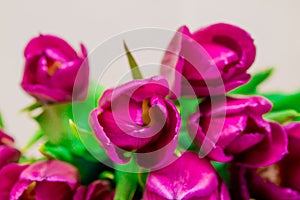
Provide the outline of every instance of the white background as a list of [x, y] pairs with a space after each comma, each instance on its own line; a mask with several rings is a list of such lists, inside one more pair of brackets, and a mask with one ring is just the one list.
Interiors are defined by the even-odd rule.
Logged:
[[0, 63], [1, 67], [0, 78], [0, 109], [5, 119], [8, 134], [14, 135], [19, 146], [24, 145], [37, 126], [24, 114], [17, 113], [20, 109], [31, 103], [33, 99], [29, 97], [21, 90], [19, 85], [22, 75], [24, 62], [23, 55], [23, 49], [30, 38], [36, 36], [40, 33], [50, 33], [63, 37], [77, 49], [80, 42], [84, 43], [90, 51], [99, 44], [111, 36], [127, 30], [143, 27], [157, 27], [175, 30], [181, 25], [185, 24], [189, 26], [192, 31], [215, 22], [226, 22], [241, 26], [249, 32], [255, 40], [257, 48], [257, 58], [250, 72], [259, 70], [271, 65], [276, 66], [277, 70], [272, 80], [265, 84], [265, 90], [275, 90], [292, 91], [300, 88], [299, 77], [300, 68], [299, 64], [300, 52], [300, 13], [300, 0], [253, 0], [249, 1], [235, 0], [218, 1], [214, 0], [199, 1], [195, 0], [179, 1], [170, 0], [160, 1], [156, 0], [148, 1], [137, 0], [133, 1], [101, 1], [97, 0], [91, 1], [70, 1], [54, 0], [50, 1], [32, 0], [21, 1], [13, 0], [6, 1], [0, 0]]

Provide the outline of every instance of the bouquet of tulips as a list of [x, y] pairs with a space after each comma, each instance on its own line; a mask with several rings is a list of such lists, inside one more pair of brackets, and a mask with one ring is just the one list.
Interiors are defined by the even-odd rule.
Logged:
[[[191, 33], [187, 26], [180, 27], [166, 48], [157, 75], [144, 78], [139, 66], [124, 40], [124, 52], [129, 62], [133, 80], [109, 89], [89, 78], [90, 73], [89, 54], [83, 44], [78, 54], [64, 39], [51, 35], [40, 35], [30, 40], [24, 50], [25, 64], [21, 85], [25, 92], [35, 98], [34, 103], [22, 110], [38, 124], [38, 129], [26, 146], [19, 150], [15, 147], [13, 138], [9, 136], [0, 119], [0, 200], [89, 200], [104, 199], [129, 200], [133, 199], [154, 200], [166, 199], [187, 200], [218, 200], [241, 199], [300, 200], [300, 92], [290, 94], [262, 92], [259, 85], [272, 75], [273, 68], [251, 75], [246, 72], [255, 60], [256, 50], [252, 37], [244, 30], [234, 25], [221, 23], [208, 26]], [[28, 149], [38, 148], [40, 156], [29, 156]]]

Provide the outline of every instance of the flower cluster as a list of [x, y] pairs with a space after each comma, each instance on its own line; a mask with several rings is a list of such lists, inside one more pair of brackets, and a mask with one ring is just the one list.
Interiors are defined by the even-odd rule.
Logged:
[[[0, 119], [0, 200], [69, 200], [120, 199], [124, 200], [197, 199], [218, 200], [241, 199], [264, 199], [295, 200], [300, 198], [300, 108], [294, 105], [299, 98], [300, 94], [265, 93], [260, 91], [258, 86], [270, 76], [272, 70], [262, 71], [252, 76], [246, 72], [255, 60], [256, 50], [252, 37], [242, 28], [229, 24], [219, 23], [198, 30], [193, 33], [185, 26], [179, 28], [167, 47], [161, 62], [160, 73], [151, 77], [143, 78], [138, 66], [125, 43], [125, 50], [132, 72], [134, 80], [106, 90], [99, 84], [89, 79], [90, 67], [86, 48], [81, 43], [81, 53], [77, 53], [67, 42], [58, 37], [50, 35], [40, 35], [32, 39], [24, 49], [25, 65], [21, 86], [24, 90], [35, 99], [35, 103], [24, 109], [39, 125], [39, 129], [27, 145], [19, 151], [14, 146], [14, 140], [6, 134], [2, 121]], [[31, 157], [25, 152], [39, 143], [40, 157]]]

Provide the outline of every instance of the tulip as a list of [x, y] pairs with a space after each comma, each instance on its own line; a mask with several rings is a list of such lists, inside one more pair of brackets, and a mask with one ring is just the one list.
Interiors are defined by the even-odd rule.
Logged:
[[0, 169], [7, 164], [10, 163], [14, 162], [18, 162], [19, 158], [20, 158], [21, 154], [18, 150], [13, 147], [12, 146], [14, 141], [13, 138], [12, 138], [6, 134], [1, 130], [0, 131]]
[[73, 200], [99, 200], [97, 199], [106, 200], [113, 200], [114, 194], [114, 193], [112, 190], [108, 181], [101, 180], [97, 180], [92, 183], [87, 187], [84, 186], [80, 186], [77, 190], [75, 195], [74, 196]]
[[20, 174], [29, 166], [27, 165], [21, 165], [13, 163], [5, 165], [1, 170], [0, 168], [0, 199], [3, 200], [10, 200], [14, 198], [12, 197], [10, 197], [11, 191], [11, 190], [14, 186], [14, 184], [18, 181]]
[[252, 198], [259, 199], [274, 200], [272, 199], [296, 200], [300, 199], [300, 158], [299, 154], [300, 146], [300, 122], [295, 122], [285, 126], [288, 136], [288, 154], [281, 160], [269, 166], [261, 168], [255, 169], [251, 169], [239, 166], [233, 165], [232, 170], [231, 180], [233, 188], [232, 192], [234, 197], [237, 199], [247, 199]]
[[6, 198], [0, 198], [6, 200], [14, 200], [23, 199], [28, 200], [32, 199], [43, 200], [67, 200], [72, 198], [79, 183], [79, 177], [77, 169], [71, 165], [57, 160], [50, 161], [43, 161], [35, 163], [31, 165], [23, 165], [11, 164], [4, 166], [0, 172], [0, 177], [1, 181], [0, 186], [0, 195]]
[[[195, 143], [203, 152], [206, 155], [211, 159], [220, 162], [228, 162], [234, 160], [238, 163], [250, 167], [260, 167], [269, 165], [281, 159], [287, 151], [287, 138], [286, 133], [280, 125], [274, 122], [269, 122], [263, 119], [262, 115], [269, 111], [271, 109], [271, 105], [268, 101], [261, 97], [237, 98], [228, 97], [226, 103], [216, 100], [214, 109], [211, 110], [212, 106], [209, 99], [199, 104], [199, 111], [194, 114], [189, 118], [188, 127], [191, 136], [195, 138]], [[222, 127], [218, 131], [217, 127]], [[208, 134], [209, 131], [214, 134]]]
[[195, 95], [199, 97], [212, 96], [223, 94], [249, 81], [250, 75], [246, 73], [247, 69], [251, 66], [255, 59], [256, 49], [254, 45], [253, 40], [249, 34], [244, 30], [238, 27], [229, 24], [219, 23], [201, 29], [191, 34], [189, 30], [186, 26], [180, 27], [169, 45], [162, 61], [161, 74], [168, 80], [174, 94], [178, 97], [185, 95]]
[[78, 55], [72, 47], [62, 39], [51, 35], [40, 35], [32, 39], [27, 45], [24, 52], [25, 59], [26, 59], [23, 77], [21, 84], [22, 88], [29, 94], [36, 98], [42, 103], [57, 102], [71, 102], [73, 94], [75, 100], [80, 100], [86, 97], [88, 85], [89, 68], [87, 60], [85, 60], [87, 56], [87, 52], [84, 46], [81, 43], [81, 55]]
[[146, 184], [146, 188], [144, 194], [143, 200], [153, 200], [176, 199], [186, 200], [187, 199], [207, 199], [211, 200], [216, 199], [225, 200], [229, 200], [230, 198], [227, 188], [225, 184], [220, 178], [214, 168], [208, 160], [204, 158], [199, 158], [197, 154], [192, 152], [185, 152], [182, 156], [175, 161], [166, 167], [158, 170], [150, 172]]
[[170, 155], [172, 155], [177, 145], [178, 133], [180, 126], [180, 116], [174, 104], [170, 101], [165, 99], [169, 92], [167, 81], [159, 75], [148, 79], [138, 80], [134, 80], [118, 87], [105, 91], [99, 101], [99, 106], [90, 113], [90, 124], [96, 136], [108, 155], [113, 161], [121, 164], [129, 162], [130, 157], [123, 156], [125, 152], [135, 152], [137, 156], [137, 160], [139, 164], [145, 167], [153, 167], [167, 161]]

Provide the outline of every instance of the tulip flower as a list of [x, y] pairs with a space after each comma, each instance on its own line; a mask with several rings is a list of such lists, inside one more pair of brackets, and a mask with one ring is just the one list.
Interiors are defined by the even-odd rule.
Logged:
[[0, 199], [2, 200], [6, 200], [17, 199], [15, 198], [10, 196], [11, 192], [11, 190], [16, 182], [17, 182], [22, 171], [28, 167], [28, 165], [21, 165], [13, 163], [11, 163], [6, 165], [1, 169], [0, 170]]
[[[262, 116], [271, 109], [271, 105], [268, 101], [261, 97], [237, 98], [228, 97], [226, 103], [216, 101], [215, 109], [211, 110], [212, 106], [209, 99], [199, 104], [199, 112], [197, 112], [190, 117], [188, 124], [189, 131], [191, 136], [195, 137], [195, 143], [210, 159], [221, 162], [226, 162], [234, 160], [239, 163], [249, 167], [260, 167], [269, 165], [281, 159], [287, 151], [287, 138], [286, 133], [280, 125], [274, 122], [265, 121]], [[219, 130], [215, 128], [220, 126], [223, 128]], [[208, 130], [215, 134], [207, 134]], [[203, 145], [206, 140], [206, 146]]]
[[43, 161], [35, 163], [31, 165], [23, 165], [11, 164], [4, 166], [0, 172], [0, 194], [4, 197], [0, 199], [7, 200], [29, 199], [46, 200], [54, 200], [52, 199], [61, 200], [71, 200], [79, 183], [79, 177], [77, 169], [71, 165], [57, 160], [53, 160], [51, 161]]
[[276, 199], [293, 200], [300, 199], [300, 158], [299, 154], [300, 146], [300, 122], [295, 122], [285, 126], [288, 136], [288, 154], [281, 160], [269, 166], [261, 168], [255, 169], [249, 169], [244, 167], [233, 165], [232, 170], [231, 180], [233, 188], [232, 192], [234, 197], [237, 199], [245, 199], [245, 200], [250, 198], [271, 200]]
[[246, 83], [250, 79], [250, 75], [246, 71], [254, 62], [256, 51], [252, 38], [246, 31], [238, 27], [229, 24], [219, 23], [200, 29], [193, 33], [190, 33], [189, 29], [185, 26], [180, 27], [168, 47], [162, 62], [161, 73], [168, 80], [173, 92], [178, 96], [189, 95], [195, 95], [199, 97], [212, 96], [223, 94], [237, 87]]
[[10, 163], [14, 162], [18, 162], [19, 158], [20, 158], [21, 154], [18, 150], [13, 147], [12, 146], [14, 141], [13, 138], [12, 138], [6, 134], [1, 130], [0, 131], [0, 169], [7, 164]]
[[73, 200], [99, 200], [97, 199], [106, 200], [113, 200], [114, 195], [114, 191], [112, 190], [108, 181], [101, 180], [97, 180], [92, 183], [87, 187], [83, 186], [81, 186], [77, 189], [76, 193], [73, 198]]
[[81, 55], [77, 54], [71, 46], [62, 39], [51, 35], [40, 35], [32, 39], [27, 45], [25, 49], [24, 54], [26, 60], [23, 78], [21, 85], [25, 91], [43, 103], [54, 102], [70, 102], [74, 93], [74, 100], [80, 100], [84, 98], [87, 92], [88, 84], [89, 68], [87, 60], [85, 60], [87, 56], [87, 52], [84, 46], [81, 43]]
[[225, 200], [229, 200], [230, 198], [227, 188], [225, 184], [220, 178], [214, 168], [208, 160], [204, 158], [199, 158], [197, 154], [192, 152], [185, 152], [182, 156], [172, 163], [166, 167], [158, 170], [150, 172], [146, 184], [146, 188], [144, 194], [143, 200], [153, 200], [176, 199], [186, 200], [189, 199], [209, 199], [211, 200], [216, 199]]
[[121, 163], [127, 163], [131, 158], [124, 156], [124, 152], [135, 152], [137, 156], [137, 160], [139, 164], [145, 167], [151, 167], [167, 161], [170, 155], [172, 155], [177, 145], [178, 133], [180, 126], [180, 116], [174, 104], [170, 101], [165, 99], [169, 92], [167, 81], [159, 75], [148, 79], [138, 80], [134, 80], [118, 87], [105, 91], [99, 101], [99, 106], [90, 113], [90, 124], [96, 136], [108, 155], [114, 162]]

